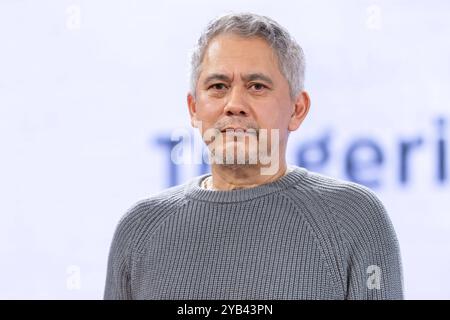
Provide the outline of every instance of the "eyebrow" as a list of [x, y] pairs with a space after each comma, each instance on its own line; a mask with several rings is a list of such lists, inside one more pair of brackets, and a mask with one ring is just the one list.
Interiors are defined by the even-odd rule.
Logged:
[[227, 82], [231, 82], [231, 79], [227, 75], [218, 73], [213, 73], [205, 78], [204, 83], [205, 85], [210, 82], [214, 80], [219, 80]]
[[[261, 80], [266, 82], [271, 85], [273, 85], [273, 82], [270, 77], [262, 73], [252, 73], [241, 76], [241, 79], [247, 82], [253, 81], [256, 80]], [[231, 78], [225, 74], [217, 73], [213, 73], [205, 78], [204, 83], [205, 85], [210, 82], [214, 80], [219, 80], [227, 82], [231, 82]]]
[[256, 80], [261, 80], [271, 85], [273, 85], [273, 82], [270, 77], [262, 73], [250, 73], [252, 74], [248, 74], [241, 77], [241, 79], [247, 82], [253, 81]]

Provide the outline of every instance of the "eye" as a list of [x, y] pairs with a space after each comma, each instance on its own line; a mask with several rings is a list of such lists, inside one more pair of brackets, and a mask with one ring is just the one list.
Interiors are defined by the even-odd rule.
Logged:
[[254, 83], [249, 86], [254, 89], [256, 91], [261, 91], [265, 89], [267, 89], [269, 88], [265, 85], [261, 83]]
[[223, 83], [216, 83], [208, 87], [208, 90], [212, 88], [213, 89], [220, 91], [222, 91], [226, 89], [226, 85]]

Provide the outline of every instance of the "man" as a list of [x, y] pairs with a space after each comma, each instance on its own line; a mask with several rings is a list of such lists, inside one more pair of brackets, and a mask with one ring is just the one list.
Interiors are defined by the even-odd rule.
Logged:
[[187, 98], [192, 125], [198, 128], [211, 154], [211, 173], [196, 177], [184, 184], [170, 188], [135, 204], [119, 222], [110, 250], [104, 299], [403, 299], [403, 281], [399, 245], [392, 225], [383, 205], [373, 192], [361, 185], [324, 176], [293, 165], [287, 167], [285, 153], [289, 133], [297, 129], [305, 118], [310, 107], [310, 99], [303, 87], [304, 61], [302, 49], [279, 24], [269, 18], [252, 14], [228, 14], [212, 21], [200, 38], [192, 57], [192, 86]]

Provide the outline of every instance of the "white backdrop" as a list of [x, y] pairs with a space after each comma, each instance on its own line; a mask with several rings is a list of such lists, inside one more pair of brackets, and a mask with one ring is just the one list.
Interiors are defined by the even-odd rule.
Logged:
[[212, 17], [230, 11], [249, 11], [270, 16], [287, 28], [304, 48], [307, 60], [306, 87], [312, 98], [311, 111], [301, 128], [289, 138], [288, 161], [329, 175], [362, 183], [371, 186], [385, 204], [396, 229], [403, 258], [406, 299], [450, 298], [450, 153], [450, 41], [450, 1], [375, 0], [333, 1], [253, 1], [231, 0], [224, 2], [201, 1], [59, 0], [0, 0], [0, 299], [102, 299], [108, 252], [114, 229], [119, 219], [132, 204], [169, 186], [204, 172], [196, 165], [174, 165], [170, 163], [168, 143], [175, 129], [190, 130], [186, 99], [188, 84], [188, 54], [202, 29]]

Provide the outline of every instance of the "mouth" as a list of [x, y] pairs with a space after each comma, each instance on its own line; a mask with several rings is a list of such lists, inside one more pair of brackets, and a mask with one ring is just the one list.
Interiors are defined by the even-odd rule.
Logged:
[[229, 127], [222, 130], [221, 129], [221, 133], [238, 134], [256, 134], [256, 130], [252, 129], [247, 129], [239, 127]]

